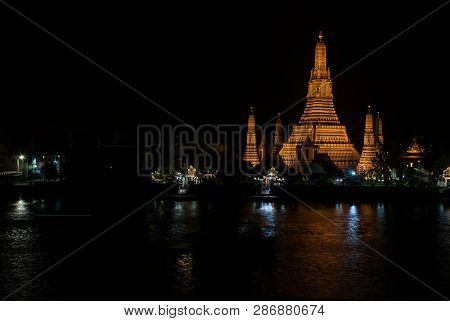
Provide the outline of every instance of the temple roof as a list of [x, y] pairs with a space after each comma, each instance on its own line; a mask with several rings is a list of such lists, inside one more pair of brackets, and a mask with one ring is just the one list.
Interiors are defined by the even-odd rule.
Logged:
[[443, 173], [444, 177], [450, 177], [450, 166], [445, 170], [444, 171]]
[[415, 138], [413, 138], [412, 142], [409, 146], [407, 150], [402, 154], [402, 158], [413, 159], [421, 159], [425, 157], [425, 152], [423, 148], [418, 144]]

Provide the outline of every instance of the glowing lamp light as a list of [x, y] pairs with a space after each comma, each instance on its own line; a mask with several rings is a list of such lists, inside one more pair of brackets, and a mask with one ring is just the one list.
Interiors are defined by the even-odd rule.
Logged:
[[353, 170], [349, 173], [353, 176], [357, 175], [355, 174], [357, 173]]
[[20, 155], [19, 158], [20, 160], [24, 160], [25, 158], [25, 156], [24, 155]]

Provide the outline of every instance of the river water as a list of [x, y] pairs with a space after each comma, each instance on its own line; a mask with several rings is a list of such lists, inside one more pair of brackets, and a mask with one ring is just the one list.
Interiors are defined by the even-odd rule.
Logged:
[[95, 236], [128, 212], [120, 208], [84, 207], [58, 199], [18, 199], [3, 201], [0, 207], [0, 294], [4, 297], [26, 284], [21, 290], [15, 292], [7, 299], [44, 300], [120, 300], [185, 299], [371, 299], [379, 300], [443, 299], [438, 293], [450, 298], [450, 206], [444, 203], [364, 202], [347, 202], [311, 203], [314, 211], [297, 202], [287, 200], [271, 202], [244, 200], [186, 201], [158, 200], [133, 215], [28, 284], [35, 277]]

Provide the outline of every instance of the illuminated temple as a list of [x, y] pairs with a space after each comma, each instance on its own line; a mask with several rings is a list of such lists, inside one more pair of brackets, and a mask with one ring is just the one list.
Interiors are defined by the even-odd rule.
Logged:
[[407, 166], [412, 167], [421, 163], [425, 157], [425, 152], [424, 148], [420, 146], [415, 137], [412, 141], [407, 150], [402, 153], [401, 157], [407, 164]]
[[280, 116], [280, 113], [278, 113], [278, 117], [275, 126], [275, 130], [273, 148], [273, 153], [274, 155], [278, 155], [280, 151], [283, 144], [282, 129], [282, 124]]
[[315, 57], [314, 66], [311, 71], [310, 79], [308, 85], [307, 101], [305, 109], [298, 124], [294, 125], [292, 132], [287, 143], [284, 143], [280, 151], [280, 155], [284, 163], [289, 167], [300, 168], [303, 164], [312, 162], [318, 154], [327, 154], [333, 163], [340, 169], [351, 168], [356, 168], [359, 158], [359, 154], [349, 139], [345, 125], [341, 124], [335, 110], [334, 106], [332, 88], [332, 82], [330, 76], [330, 71], [326, 63], [326, 45], [324, 41], [322, 32], [320, 32], [315, 51]]
[[248, 162], [251, 166], [255, 166], [259, 165], [260, 161], [257, 148], [257, 144], [255, 126], [255, 118], [253, 108], [252, 106], [251, 109], [248, 121], [247, 136], [245, 150], [243, 157], [243, 161]]
[[365, 120], [364, 143], [362, 153], [357, 167], [357, 171], [359, 174], [366, 173], [373, 168], [373, 161], [376, 157], [382, 147], [383, 141], [382, 122], [379, 112], [378, 114], [374, 129], [374, 123], [372, 113], [369, 105]]

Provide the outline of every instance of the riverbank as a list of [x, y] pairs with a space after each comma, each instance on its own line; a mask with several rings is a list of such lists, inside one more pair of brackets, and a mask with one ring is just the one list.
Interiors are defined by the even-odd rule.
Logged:
[[[254, 184], [202, 184], [190, 186], [186, 194], [179, 195], [177, 186], [174, 186], [161, 197], [168, 199], [181, 200], [219, 199], [246, 199], [244, 198], [267, 200], [285, 199], [290, 198], [294, 195], [303, 199], [316, 200], [333, 200], [351, 201], [355, 200], [422, 201], [438, 200], [443, 201], [450, 201], [450, 189], [446, 188], [389, 187], [375, 186], [302, 186], [298, 185], [272, 186], [270, 195], [260, 195], [259, 186]], [[114, 182], [98, 184], [94, 183], [70, 184], [62, 181], [58, 182], [41, 182], [32, 184], [0, 185], [0, 193], [2, 198], [21, 196], [22, 197], [44, 197], [48, 196], [77, 197], [83, 196], [89, 198], [100, 200], [115, 199], [145, 199], [155, 196], [169, 188], [172, 184], [152, 184], [148, 182], [138, 181]]]
[[334, 201], [356, 201], [354, 200], [381, 201], [432, 201], [436, 200], [445, 201], [450, 201], [450, 190], [438, 188], [420, 188], [398, 187], [366, 187], [360, 186], [356, 187], [348, 186], [290, 186], [272, 187], [270, 195], [263, 195], [259, 194], [258, 189], [253, 186], [237, 185], [232, 186], [196, 187], [191, 189], [188, 193], [183, 195], [171, 194], [165, 194], [163, 198], [183, 200], [228, 198], [231, 200], [238, 198], [244, 198], [264, 200], [268, 201], [272, 200], [293, 198], [292, 195], [306, 200], [319, 201], [325, 200]]

